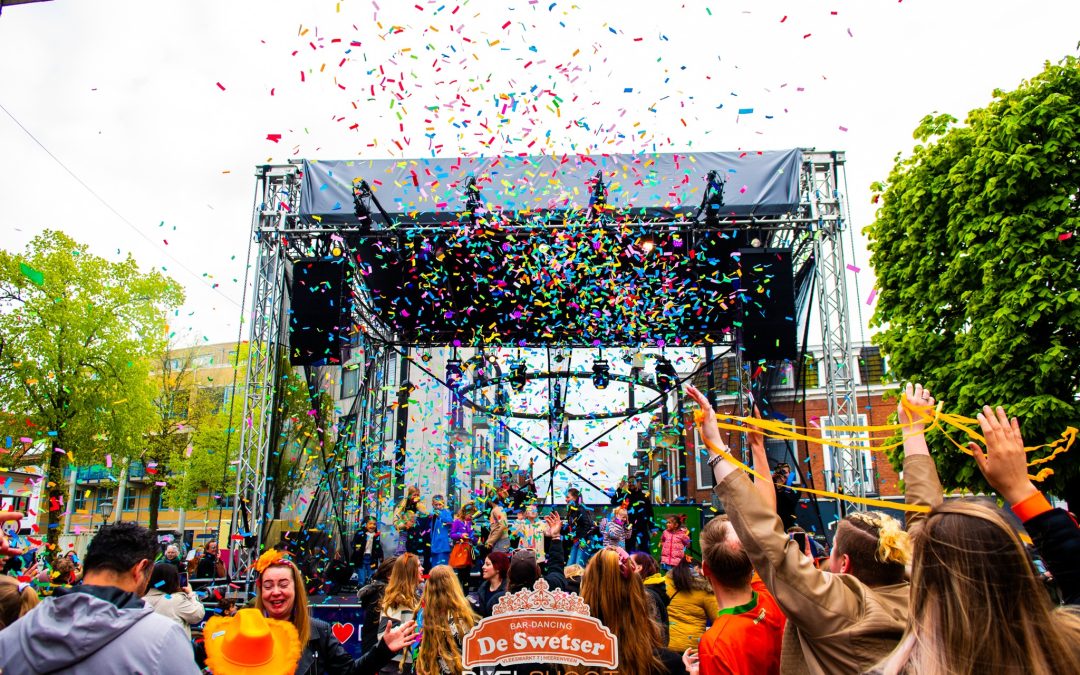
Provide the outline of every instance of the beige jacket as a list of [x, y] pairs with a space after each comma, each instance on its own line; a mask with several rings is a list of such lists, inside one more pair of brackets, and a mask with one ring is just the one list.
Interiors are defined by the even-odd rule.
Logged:
[[195, 594], [181, 591], [173, 594], [167, 594], [156, 588], [150, 588], [143, 597], [144, 602], [152, 607], [155, 613], [165, 616], [177, 622], [191, 639], [191, 626], [200, 623], [205, 615], [205, 608]]
[[[745, 473], [737, 470], [714, 488], [757, 571], [788, 619], [784, 637], [781, 672], [826, 675], [863, 672], [873, 667], [893, 650], [904, 632], [908, 615], [909, 583], [871, 588], [852, 576], [818, 571], [783, 530], [781, 519], [764, 504]], [[942, 502], [942, 491], [932, 458], [923, 454], [904, 458], [907, 503], [932, 506]], [[908, 514], [908, 530], [914, 537], [925, 521], [925, 514]]]

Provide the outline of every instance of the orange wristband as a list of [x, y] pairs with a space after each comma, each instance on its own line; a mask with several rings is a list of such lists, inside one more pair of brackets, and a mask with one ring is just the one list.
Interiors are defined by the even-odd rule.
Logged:
[[1052, 509], [1052, 507], [1046, 498], [1042, 493], [1037, 491], [1015, 504], [1011, 506], [1014, 513], [1022, 522], [1026, 522], [1035, 517], [1043, 513]]

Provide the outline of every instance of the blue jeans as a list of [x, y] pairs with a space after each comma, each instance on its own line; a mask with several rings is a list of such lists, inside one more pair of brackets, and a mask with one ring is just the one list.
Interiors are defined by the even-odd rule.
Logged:
[[366, 584], [368, 579], [372, 576], [373, 572], [372, 567], [372, 556], [368, 554], [363, 555], [361, 564], [356, 568], [358, 586], [362, 586]]
[[579, 565], [583, 567], [587, 565], [591, 552], [579, 541], [574, 543], [571, 549], [567, 565]]

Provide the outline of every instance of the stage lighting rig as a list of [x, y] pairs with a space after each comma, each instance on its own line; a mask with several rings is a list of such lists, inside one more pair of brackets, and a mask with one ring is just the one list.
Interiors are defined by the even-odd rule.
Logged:
[[527, 368], [524, 361], [517, 361], [512, 364], [510, 382], [513, 391], [519, 393], [523, 391], [527, 382]]
[[602, 359], [597, 359], [593, 364], [592, 371], [593, 369], [592, 381], [596, 389], [603, 390], [609, 386], [610, 382], [610, 367], [607, 361]]
[[482, 207], [482, 203], [480, 197], [480, 189], [477, 184], [475, 176], [469, 176], [465, 185], [465, 207], [467, 216], [473, 225], [477, 225], [479, 218], [479, 212]]
[[678, 376], [676, 371], [670, 360], [663, 356], [659, 356], [657, 361], [655, 373], [657, 388], [664, 393], [674, 390], [678, 383]]
[[591, 222], [597, 221], [607, 205], [607, 188], [603, 181], [603, 175], [601, 170], [598, 170], [592, 182], [590, 193], [589, 205], [586, 219]]
[[463, 385], [463, 376], [462, 361], [456, 357], [448, 360], [446, 366], [446, 382], [450, 389], [455, 391]]
[[371, 230], [373, 223], [371, 210], [367, 202], [371, 202], [379, 212], [387, 227], [392, 227], [392, 222], [390, 217], [376, 197], [370, 186], [364, 178], [354, 178], [353, 185], [354, 212], [359, 222], [360, 234], [365, 234]]
[[726, 182], [716, 169], [708, 171], [706, 178], [707, 187], [703, 195], [702, 203], [694, 217], [695, 221], [699, 220], [702, 214], [705, 213], [705, 223], [710, 226], [718, 226], [720, 221], [720, 212], [724, 204], [724, 191]]
[[649, 233], [647, 233], [638, 238], [637, 244], [644, 254], [649, 254], [656, 248], [656, 240], [655, 236]]

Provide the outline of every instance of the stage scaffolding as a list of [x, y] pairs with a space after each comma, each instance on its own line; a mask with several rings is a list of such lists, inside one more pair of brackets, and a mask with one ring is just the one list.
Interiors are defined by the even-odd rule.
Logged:
[[[372, 235], [369, 229], [352, 223], [328, 224], [302, 219], [299, 214], [303, 176], [300, 162], [257, 167], [252, 233], [256, 245], [247, 370], [241, 440], [237, 461], [236, 502], [230, 529], [230, 574], [249, 590], [251, 566], [264, 543], [267, 507], [266, 464], [277, 442], [270, 434], [273, 393], [288, 346], [287, 319], [289, 312], [287, 274], [296, 260], [327, 255], [334, 245]], [[728, 217], [718, 224], [694, 223], [693, 231], [748, 229], [755, 232], [764, 246], [791, 249], [793, 269], [813, 272], [813, 297], [821, 329], [828, 414], [834, 425], [856, 425], [857, 411], [843, 235], [848, 226], [844, 152], [803, 149], [797, 208], [779, 215]], [[357, 297], [353, 320], [364, 348], [363, 362], [346, 362], [343, 367], [364, 367], [363, 378], [354, 409], [358, 442], [350, 460], [352, 482], [341, 487], [351, 509], [358, 509], [373, 479], [372, 471], [357, 471], [360, 456], [381, 455], [388, 442], [396, 443], [394, 477], [403, 476], [404, 442], [399, 429], [395, 436], [391, 398], [407, 400], [408, 360], [401, 355], [418, 344], [393, 333], [375, 313], [363, 283], [352, 288]], [[833, 449], [833, 463], [841, 493], [865, 497], [863, 452]], [[644, 227], [686, 226], [685, 218], [674, 220], [653, 219], [639, 222]], [[424, 224], [415, 229], [438, 230], [439, 224]], [[745, 379], [743, 367], [736, 370]]]

